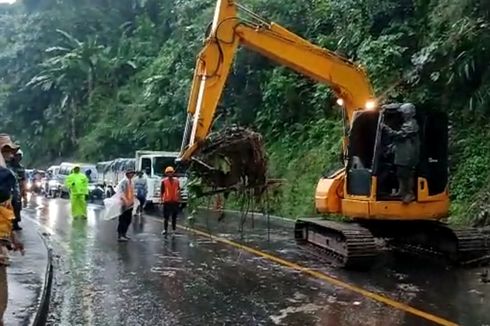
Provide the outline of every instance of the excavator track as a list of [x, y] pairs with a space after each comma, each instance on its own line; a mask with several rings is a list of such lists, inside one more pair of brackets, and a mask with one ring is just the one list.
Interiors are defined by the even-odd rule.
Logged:
[[381, 252], [381, 248], [376, 245], [376, 239], [382, 239], [393, 250], [408, 253], [416, 256], [439, 260], [454, 265], [465, 265], [484, 264], [490, 262], [490, 234], [475, 228], [467, 228], [453, 227], [444, 223], [433, 221], [403, 221], [358, 223], [350, 222], [339, 222], [314, 218], [302, 218], [297, 220], [295, 227], [295, 237], [298, 243], [312, 246], [336, 266], [348, 268], [363, 268], [370, 267]]
[[375, 242], [375, 239], [369, 230], [355, 223], [345, 223], [337, 222], [315, 218], [303, 218], [297, 220], [295, 227], [295, 237], [298, 242], [302, 244], [309, 244], [321, 249], [329, 260], [335, 265], [339, 267], [352, 268], [363, 268], [370, 267], [378, 255], [378, 249]]
[[470, 265], [476, 263], [484, 263], [490, 261], [490, 235], [483, 232], [476, 228], [467, 228], [453, 227], [442, 223], [437, 222], [433, 223], [427, 223], [417, 229], [412, 230], [408, 236], [396, 237], [390, 240], [391, 246], [396, 250], [425, 257], [443, 259], [454, 265]]
[[456, 237], [457, 237], [458, 245], [456, 256], [454, 257], [454, 261], [459, 264], [465, 264], [471, 261], [476, 261], [480, 258], [490, 255], [490, 236], [481, 232], [480, 230], [476, 229], [458, 229], [452, 228], [452, 230]]

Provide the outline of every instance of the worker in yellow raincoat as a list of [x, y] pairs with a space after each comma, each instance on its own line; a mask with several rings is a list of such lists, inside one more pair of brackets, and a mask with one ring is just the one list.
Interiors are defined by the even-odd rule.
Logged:
[[86, 199], [89, 193], [88, 184], [88, 178], [84, 173], [80, 173], [80, 166], [75, 166], [71, 174], [66, 178], [65, 182], [65, 186], [69, 189], [71, 206], [72, 217], [75, 219], [78, 218], [87, 218], [87, 203]]

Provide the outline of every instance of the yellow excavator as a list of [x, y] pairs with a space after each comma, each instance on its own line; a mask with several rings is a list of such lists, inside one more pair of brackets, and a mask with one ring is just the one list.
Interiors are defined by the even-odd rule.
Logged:
[[342, 222], [315, 218], [301, 218], [296, 221], [295, 238], [300, 242], [310, 244], [322, 249], [337, 265], [344, 266], [370, 265], [379, 252], [376, 238], [383, 239], [392, 246], [402, 250], [440, 255], [457, 262], [472, 260], [488, 253], [489, 241], [485, 235], [473, 228], [457, 229], [439, 221], [448, 216], [449, 204], [447, 159], [448, 155], [448, 131], [446, 115], [417, 106], [417, 120], [420, 127], [419, 135], [421, 145], [414, 192], [416, 199], [408, 205], [393, 193], [398, 186], [393, 166], [383, 153], [388, 140], [382, 129], [383, 123], [398, 129], [402, 120], [397, 104], [381, 104], [374, 93], [372, 86], [363, 68], [333, 52], [315, 45], [277, 24], [265, 20], [247, 8], [231, 0], [218, 0], [212, 23], [208, 31], [204, 46], [198, 55], [187, 108], [188, 115], [179, 160], [189, 163], [210, 133], [220, 98], [233, 61], [239, 46], [243, 46], [320, 83], [326, 84], [337, 95], [337, 103], [342, 109], [345, 127], [343, 144], [344, 168], [332, 174], [321, 177], [316, 188], [315, 201], [317, 213], [338, 215], [344, 217]]

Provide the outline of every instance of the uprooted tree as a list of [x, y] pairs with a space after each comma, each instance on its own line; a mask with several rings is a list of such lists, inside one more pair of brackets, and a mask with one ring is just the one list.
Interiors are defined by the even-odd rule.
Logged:
[[211, 134], [207, 138], [199, 147], [190, 167], [193, 177], [191, 184], [192, 190], [195, 191], [198, 197], [220, 193], [228, 193], [232, 191], [246, 191], [253, 194], [258, 200], [265, 190], [267, 185], [267, 160], [262, 135], [249, 129], [233, 126]]

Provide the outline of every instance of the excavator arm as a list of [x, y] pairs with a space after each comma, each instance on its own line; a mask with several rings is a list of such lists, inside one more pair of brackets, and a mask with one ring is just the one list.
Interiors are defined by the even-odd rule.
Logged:
[[[313, 79], [318, 82], [326, 84], [333, 90], [339, 99], [338, 103], [344, 107], [347, 121], [350, 121], [354, 111], [366, 108], [373, 109], [376, 105], [374, 94], [368, 78], [363, 69], [359, 66], [333, 52], [315, 45], [275, 23], [267, 22], [246, 8], [231, 0], [218, 0], [213, 21], [203, 48], [197, 58], [187, 110], [188, 114], [180, 156], [180, 160], [186, 161], [190, 159], [201, 143], [208, 136], [216, 113], [216, 109], [238, 47], [242, 45], [265, 56], [275, 62]], [[244, 17], [238, 17], [238, 9]]]

